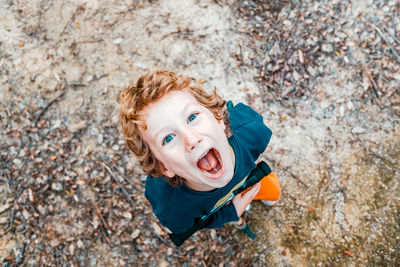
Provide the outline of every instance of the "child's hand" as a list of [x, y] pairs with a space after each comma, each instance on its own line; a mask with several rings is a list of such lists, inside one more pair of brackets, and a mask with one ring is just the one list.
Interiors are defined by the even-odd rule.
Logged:
[[256, 183], [251, 189], [247, 191], [243, 194], [239, 194], [234, 197], [233, 200], [232, 200], [236, 210], [238, 217], [242, 217], [241, 216], [247, 207], [251, 202], [255, 196], [256, 196], [260, 189], [260, 182]]

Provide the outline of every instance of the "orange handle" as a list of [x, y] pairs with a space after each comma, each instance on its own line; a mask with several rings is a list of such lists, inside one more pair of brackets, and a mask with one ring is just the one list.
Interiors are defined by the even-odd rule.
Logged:
[[[260, 182], [261, 182], [261, 186], [259, 191], [253, 200], [257, 200], [276, 201], [280, 199], [281, 192], [279, 182], [275, 174], [271, 172], [271, 173], [263, 178]], [[251, 188], [247, 188], [242, 194], [248, 191]]]

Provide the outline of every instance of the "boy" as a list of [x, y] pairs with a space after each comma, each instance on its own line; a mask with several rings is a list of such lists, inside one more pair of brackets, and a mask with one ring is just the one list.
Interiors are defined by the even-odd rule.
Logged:
[[[218, 207], [229, 194], [243, 183], [249, 173], [256, 167], [255, 162], [268, 145], [272, 132], [263, 122], [262, 116], [244, 104], [232, 106], [231, 102], [226, 103], [214, 90], [213, 94], [208, 94], [189, 77], [166, 71], [157, 71], [141, 76], [136, 83], [129, 86], [118, 96], [121, 106], [119, 115], [123, 134], [131, 151], [136, 155], [145, 173], [149, 175], [146, 181], [145, 194], [161, 224], [174, 233], [182, 233], [192, 226], [196, 219], [208, 214], [213, 208]], [[207, 227], [217, 228], [228, 222], [238, 221], [243, 212], [259, 191], [260, 182], [244, 193], [237, 195], [227, 204], [221, 207], [213, 216]], [[276, 179], [274, 191], [280, 189]], [[280, 192], [275, 198], [266, 200], [278, 200]]]

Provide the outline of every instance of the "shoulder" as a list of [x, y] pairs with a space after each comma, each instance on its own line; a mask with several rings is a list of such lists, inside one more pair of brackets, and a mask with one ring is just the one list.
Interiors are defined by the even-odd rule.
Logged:
[[175, 188], [170, 185], [164, 177], [154, 177], [148, 176], [146, 180], [145, 191], [145, 196], [149, 201], [153, 209], [155, 214], [161, 214], [169, 204], [170, 200], [174, 194]]
[[254, 121], [261, 121], [262, 123], [263, 119], [262, 116], [249, 106], [242, 103], [238, 103], [234, 107], [231, 101], [229, 101], [228, 104], [229, 120], [233, 131], [245, 125]]
[[257, 160], [260, 154], [263, 153], [270, 141], [272, 134], [272, 132], [270, 128], [264, 124], [263, 117], [253, 109], [249, 106], [242, 103], [240, 103], [233, 107], [228, 107], [229, 115], [230, 115], [229, 119], [231, 124], [231, 128], [233, 133], [229, 140], [236, 140], [239, 148], [242, 153], [248, 152], [253, 160]]

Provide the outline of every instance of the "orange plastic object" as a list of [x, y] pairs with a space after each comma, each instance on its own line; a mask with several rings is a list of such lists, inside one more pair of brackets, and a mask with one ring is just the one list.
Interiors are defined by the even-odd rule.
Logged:
[[[270, 174], [264, 177], [261, 181], [261, 186], [259, 191], [253, 200], [257, 200], [276, 201], [280, 199], [281, 192], [279, 182], [275, 174], [271, 172]], [[243, 192], [243, 193], [247, 192], [250, 188]]]

